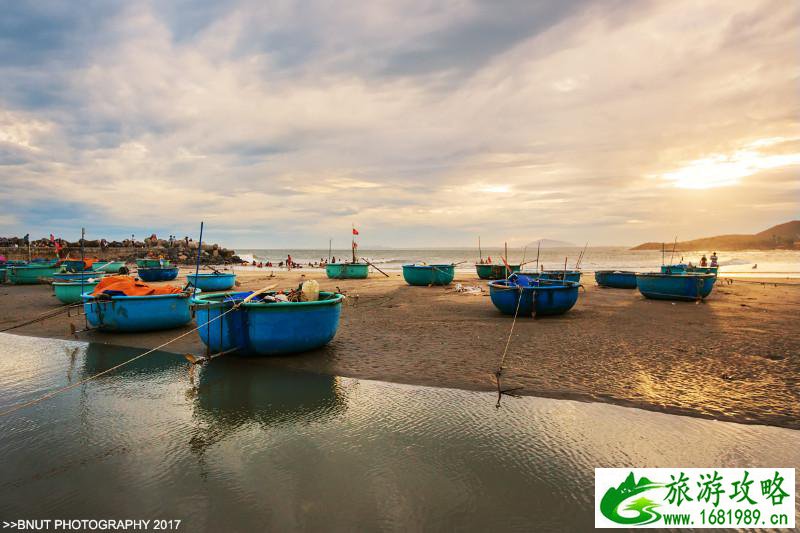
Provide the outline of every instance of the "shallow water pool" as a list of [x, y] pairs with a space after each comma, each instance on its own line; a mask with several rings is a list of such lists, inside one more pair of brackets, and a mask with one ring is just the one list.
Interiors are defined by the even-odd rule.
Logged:
[[[41, 518], [106, 518], [181, 519], [181, 531], [324, 530], [573, 530], [593, 528], [593, 468], [604, 466], [765, 466], [800, 466], [800, 432], [781, 428], [724, 423], [606, 405], [528, 397], [504, 399], [500, 409], [495, 409], [495, 394], [401, 385], [281, 370], [265, 359], [218, 358], [203, 368], [190, 369], [182, 356], [158, 352], [44, 402], [0, 418], [0, 519]], [[0, 411], [109, 368], [142, 351], [0, 334]]]

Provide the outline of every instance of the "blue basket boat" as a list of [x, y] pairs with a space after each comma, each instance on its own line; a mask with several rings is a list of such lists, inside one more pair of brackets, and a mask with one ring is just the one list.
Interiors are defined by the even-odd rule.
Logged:
[[232, 273], [199, 273], [198, 275], [192, 274], [187, 275], [187, 282], [191, 285], [205, 292], [212, 291], [222, 291], [230, 289], [235, 285], [236, 279], [236, 275]]
[[101, 295], [96, 297], [87, 292], [82, 295], [84, 306], [84, 311], [91, 326], [104, 331], [129, 332], [151, 331], [175, 328], [185, 325], [191, 321], [190, 298], [188, 293], [140, 296], [111, 296]]
[[343, 295], [329, 292], [319, 292], [319, 300], [307, 302], [266, 302], [257, 298], [241, 305], [235, 310], [215, 319], [252, 294], [252, 292], [201, 295], [192, 300], [196, 307], [196, 319], [201, 339], [211, 352], [217, 353], [232, 350], [244, 355], [271, 355], [295, 353], [314, 349], [325, 345], [334, 337], [338, 329]]
[[504, 314], [522, 316], [539, 316], [564, 314], [574, 306], [578, 298], [579, 282], [551, 280], [517, 274], [513, 274], [506, 280], [493, 281], [489, 283], [490, 295], [493, 304]]
[[326, 265], [326, 274], [328, 278], [335, 279], [366, 279], [369, 273], [368, 269], [369, 265], [365, 263], [331, 263]]
[[595, 279], [598, 285], [604, 287], [627, 289], [634, 289], [637, 287], [636, 278], [636, 273], [631, 271], [605, 270], [603, 271], [595, 271]]
[[403, 276], [408, 285], [417, 286], [446, 285], [451, 283], [455, 274], [455, 266], [450, 264], [422, 265], [408, 264], [403, 266]]
[[137, 268], [137, 275], [142, 281], [149, 282], [169, 281], [175, 279], [178, 275], [178, 267], [154, 267], [150, 268]]
[[141, 259], [136, 259], [136, 264], [138, 268], [145, 268], [166, 267], [171, 266], [170, 261], [165, 259], [139, 258]]
[[640, 273], [636, 274], [637, 286], [641, 294], [648, 298], [666, 300], [672, 300], [695, 301], [707, 297], [712, 290], [717, 277], [713, 274], [688, 273], [680, 274], [648, 273]]

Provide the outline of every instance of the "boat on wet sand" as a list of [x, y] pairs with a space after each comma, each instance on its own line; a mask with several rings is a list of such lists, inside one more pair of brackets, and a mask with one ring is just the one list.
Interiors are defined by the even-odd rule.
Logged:
[[636, 277], [637, 287], [641, 294], [647, 298], [654, 299], [688, 301], [694, 301], [706, 298], [712, 291], [717, 275], [705, 273], [693, 273], [689, 272], [677, 274], [655, 273], [637, 273]]
[[636, 280], [636, 273], [631, 271], [607, 270], [595, 271], [595, 279], [598, 285], [602, 287], [629, 289], [634, 289], [637, 287]]
[[54, 290], [54, 294], [58, 300], [65, 304], [73, 304], [82, 302], [82, 294], [93, 291], [99, 282], [99, 278], [94, 280], [62, 281], [55, 281], [51, 284]]
[[144, 281], [149, 282], [167, 281], [174, 280], [178, 275], [179, 270], [178, 267], [153, 267], [149, 268], [137, 268], [137, 276]]
[[455, 265], [451, 264], [437, 264], [433, 265], [415, 264], [403, 265], [403, 275], [404, 279], [409, 285], [416, 286], [447, 285], [451, 283], [455, 274]]
[[481, 264], [479, 263], [475, 265], [478, 277], [485, 280], [491, 280], [506, 279], [511, 273], [519, 272], [521, 267], [519, 264], [506, 266], [502, 264], [491, 264], [485, 263]]
[[36, 284], [48, 281], [60, 270], [60, 266], [46, 264], [40, 265], [31, 264], [22, 266], [11, 266], [7, 267], [7, 274], [8, 282], [12, 284]]
[[205, 292], [212, 291], [223, 291], [233, 288], [236, 282], [236, 277], [235, 273], [216, 272], [211, 273], [206, 273], [190, 274], [186, 275], [188, 284]]
[[489, 283], [491, 301], [502, 313], [514, 316], [539, 316], [564, 314], [574, 306], [578, 298], [579, 282], [552, 280], [537, 277], [533, 277], [522, 274], [513, 274], [506, 280], [493, 281]]
[[117, 296], [101, 295], [95, 296], [87, 292], [82, 295], [86, 317], [91, 326], [103, 331], [134, 332], [151, 331], [175, 328], [191, 322], [190, 301], [190, 295], [186, 293], [134, 296], [121, 295]]
[[326, 274], [328, 278], [335, 279], [366, 279], [368, 276], [369, 265], [365, 263], [352, 262], [350, 263], [330, 263], [326, 265]]

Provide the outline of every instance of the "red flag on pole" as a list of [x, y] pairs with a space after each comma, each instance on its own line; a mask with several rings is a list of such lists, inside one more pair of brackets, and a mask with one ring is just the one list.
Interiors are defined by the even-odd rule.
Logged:
[[357, 229], [353, 228], [352, 230], [352, 234], [355, 235], [359, 235], [359, 233]]

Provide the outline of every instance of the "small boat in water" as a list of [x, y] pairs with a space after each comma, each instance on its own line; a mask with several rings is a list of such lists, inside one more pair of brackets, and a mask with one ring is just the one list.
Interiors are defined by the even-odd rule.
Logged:
[[8, 281], [12, 284], [35, 284], [47, 282], [60, 270], [60, 266], [45, 264], [39, 265], [32, 264], [21, 266], [11, 266], [7, 268], [7, 275]]
[[187, 282], [191, 285], [205, 292], [212, 291], [221, 291], [230, 289], [235, 286], [236, 279], [236, 275], [232, 273], [215, 272], [213, 273], [207, 273], [191, 274], [187, 275]]
[[676, 274], [656, 273], [636, 273], [637, 287], [642, 295], [651, 299], [694, 301], [707, 297], [712, 291], [716, 278], [715, 274], [697, 273], [680, 273]]
[[595, 279], [598, 285], [604, 287], [627, 289], [634, 289], [637, 287], [636, 278], [636, 273], [631, 271], [607, 270], [595, 271]]
[[69, 304], [80, 303], [82, 300], [82, 294], [93, 291], [99, 282], [99, 278], [94, 280], [72, 281], [54, 281], [52, 285], [56, 298], [64, 304]]
[[522, 316], [558, 315], [566, 313], [574, 306], [578, 298], [579, 283], [570, 281], [551, 280], [539, 277], [528, 276], [524, 274], [512, 274], [508, 279], [489, 282], [490, 296], [493, 304], [504, 314]]
[[179, 270], [178, 267], [149, 267], [145, 268], [137, 268], [137, 276], [142, 280], [146, 282], [154, 282], [174, 280], [178, 275]]
[[369, 272], [369, 265], [365, 263], [352, 262], [348, 263], [330, 263], [326, 265], [326, 274], [328, 278], [335, 279], [367, 279]]
[[[198, 296], [192, 300], [196, 307], [196, 319], [201, 339], [211, 352], [216, 353], [232, 351], [245, 355], [271, 355], [301, 352], [321, 347], [328, 343], [336, 334], [344, 296], [337, 293], [319, 292], [319, 300], [298, 302], [270, 301], [277, 293], [270, 292], [243, 303], [253, 292], [239, 292], [237, 293], [213, 294]], [[237, 309], [223, 315], [237, 304]]]
[[521, 265], [518, 264], [514, 265], [508, 265], [508, 267], [502, 264], [476, 263], [476, 268], [477, 274], [480, 279], [491, 280], [506, 279], [511, 274], [520, 271]]
[[403, 266], [403, 275], [404, 279], [409, 285], [416, 286], [447, 285], [451, 283], [455, 274], [455, 265], [451, 264], [437, 264], [433, 265], [415, 264], [407, 264]]

